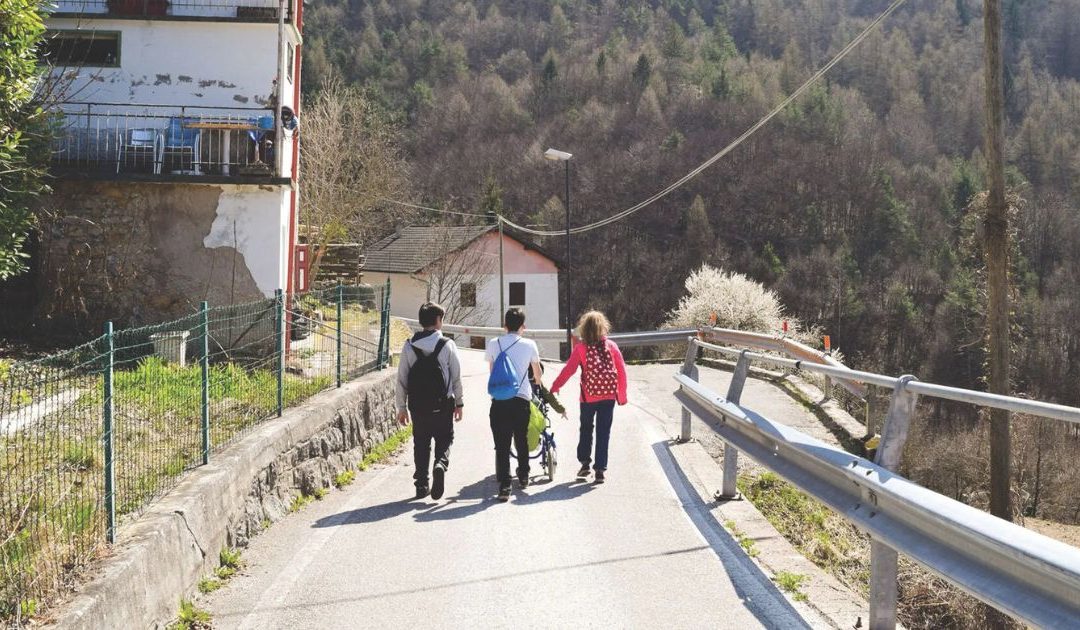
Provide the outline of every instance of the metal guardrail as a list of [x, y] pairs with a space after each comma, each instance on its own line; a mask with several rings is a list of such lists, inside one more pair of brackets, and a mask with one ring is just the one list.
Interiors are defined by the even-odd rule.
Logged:
[[[898, 556], [899, 552], [976, 598], [1037, 628], [1080, 627], [1080, 550], [1001, 519], [934, 492], [896, 474], [919, 395], [975, 404], [1080, 424], [1079, 408], [922, 382], [909, 375], [895, 377], [849, 369], [830, 356], [787, 338], [718, 328], [612, 334], [611, 338], [623, 346], [687, 343], [685, 360], [676, 378], [679, 388], [675, 395], [684, 408], [680, 440], [691, 439], [691, 415], [707, 421], [725, 443], [723, 486], [719, 498], [736, 499], [737, 460], [740, 452], [773, 471], [829, 507], [871, 536], [870, 630], [896, 627]], [[741, 404], [742, 391], [753, 362], [822, 375], [859, 396], [866, 396], [871, 386], [893, 390], [874, 462], [859, 457], [764, 417]], [[727, 395], [719, 396], [697, 382], [699, 354], [713, 351], [736, 361]], [[491, 336], [502, 334], [501, 328], [443, 325], [444, 332]], [[526, 330], [525, 335], [537, 339], [565, 340], [565, 330]], [[405, 320], [411, 327], [418, 328], [416, 320]], [[750, 352], [746, 347], [773, 353]]]
[[[690, 414], [707, 421], [725, 443], [722, 498], [736, 498], [737, 459], [739, 451], [793, 483], [871, 536], [870, 630], [896, 627], [898, 552], [906, 556], [980, 600], [1027, 623], [1046, 628], [1076, 627], [1080, 620], [1080, 550], [940, 495], [896, 474], [919, 393], [1069, 421], [1080, 418], [1080, 409], [918, 382], [913, 376], [893, 377], [736, 350], [689, 337], [685, 362], [675, 378], [679, 385], [676, 397], [684, 408], [682, 439], [690, 439]], [[894, 389], [874, 463], [761, 416], [739, 402], [750, 365], [754, 361], [803, 370], [853, 382]], [[697, 382], [697, 359], [700, 350], [714, 351], [738, 359], [726, 397], [717, 395]]]

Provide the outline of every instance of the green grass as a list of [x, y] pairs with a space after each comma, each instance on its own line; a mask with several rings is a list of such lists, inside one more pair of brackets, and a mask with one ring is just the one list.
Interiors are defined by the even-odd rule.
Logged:
[[291, 513], [295, 513], [300, 511], [309, 505], [314, 499], [312, 496], [301, 494], [295, 497], [291, 503], [288, 511]]
[[190, 600], [181, 600], [176, 622], [170, 626], [170, 630], [204, 630], [212, 628], [211, 622], [212, 620], [210, 613], [197, 607]]
[[724, 526], [731, 531], [737, 542], [742, 547], [749, 557], [755, 558], [761, 553], [756, 547], [756, 542], [739, 529], [734, 521], [729, 519], [725, 521]]
[[387, 440], [373, 448], [358, 465], [359, 470], [364, 471], [369, 467], [386, 459], [392, 455], [404, 444], [409, 440], [412, 434], [412, 426], [408, 425], [391, 435]]
[[231, 548], [223, 548], [219, 553], [219, 562], [220, 566], [235, 569], [239, 569], [242, 565], [241, 551], [239, 549]]
[[807, 575], [794, 573], [785, 571], [780, 571], [775, 574], [774, 579], [778, 586], [784, 591], [793, 595], [793, 599], [797, 601], [807, 601], [807, 596], [800, 590], [804, 583], [809, 579]]
[[349, 485], [354, 482], [356, 473], [352, 470], [346, 470], [335, 476], [334, 485], [339, 489]]
[[312, 496], [317, 500], [322, 500], [329, 493], [329, 489], [324, 487], [320, 487], [315, 490]]
[[209, 594], [221, 588], [224, 584], [223, 580], [215, 577], [205, 577], [198, 582], [198, 591], [203, 594]]

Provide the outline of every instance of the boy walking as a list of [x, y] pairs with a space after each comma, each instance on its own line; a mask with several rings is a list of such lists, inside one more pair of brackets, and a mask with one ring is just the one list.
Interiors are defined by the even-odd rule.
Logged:
[[440, 305], [428, 302], [420, 307], [418, 317], [422, 330], [405, 343], [400, 356], [396, 387], [396, 399], [399, 423], [406, 425], [411, 414], [413, 426], [416, 498], [421, 499], [429, 495], [429, 475], [428, 470], [432, 441], [434, 441], [434, 464], [431, 474], [430, 496], [434, 499], [440, 499], [444, 492], [444, 481], [449, 462], [449, 451], [454, 435], [453, 423], [462, 420], [463, 401], [460, 366], [455, 343], [441, 334], [445, 311]]
[[492, 399], [490, 411], [490, 422], [496, 453], [496, 475], [499, 486], [497, 501], [508, 502], [511, 493], [510, 448], [512, 440], [517, 454], [518, 464], [516, 474], [522, 488], [529, 486], [529, 451], [527, 443], [527, 431], [531, 408], [532, 385], [529, 381], [530, 367], [536, 383], [540, 384], [541, 367], [538, 349], [534, 341], [521, 337], [524, 328], [525, 312], [518, 308], [511, 308], [505, 314], [504, 323], [507, 333], [488, 342], [486, 348], [486, 354], [491, 372], [488, 386]]

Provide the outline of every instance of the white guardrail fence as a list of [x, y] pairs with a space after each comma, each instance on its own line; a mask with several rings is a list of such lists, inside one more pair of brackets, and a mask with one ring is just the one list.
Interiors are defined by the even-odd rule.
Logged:
[[[920, 382], [912, 376], [895, 377], [851, 370], [824, 353], [784, 337], [717, 328], [695, 330], [669, 330], [613, 334], [609, 337], [623, 347], [687, 344], [685, 359], [675, 378], [679, 389], [674, 394], [684, 408], [680, 440], [691, 440], [691, 414], [705, 421], [725, 443], [722, 499], [736, 499], [737, 458], [740, 452], [799, 487], [871, 536], [870, 630], [896, 628], [898, 552], [978, 599], [1026, 623], [1041, 628], [1080, 628], [1080, 550], [1003, 520], [922, 487], [896, 474], [919, 396], [946, 399], [1080, 424], [1079, 408]], [[865, 399], [870, 385], [893, 390], [874, 461], [859, 457], [760, 415], [741, 403], [742, 388], [753, 363], [817, 374], [836, 383], [854, 395]], [[736, 362], [728, 391], [722, 397], [698, 383], [698, 358], [709, 351]], [[444, 333], [494, 336], [505, 332], [499, 328], [443, 325]], [[528, 338], [566, 340], [565, 330], [525, 330]], [[418, 328], [417, 320], [404, 320], [411, 328]]]

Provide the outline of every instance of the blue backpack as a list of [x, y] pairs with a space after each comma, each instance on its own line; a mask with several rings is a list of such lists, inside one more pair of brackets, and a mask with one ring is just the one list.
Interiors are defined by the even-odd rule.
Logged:
[[501, 343], [496, 339], [500, 352], [493, 363], [488, 382], [488, 394], [495, 400], [510, 400], [516, 396], [524, 378], [519, 378], [514, 366], [507, 353], [520, 339], [505, 349], [501, 348]]

